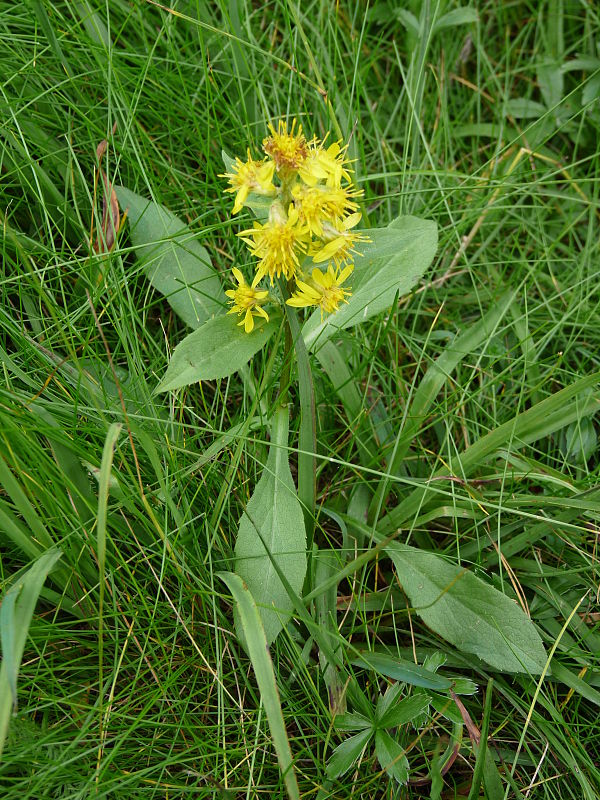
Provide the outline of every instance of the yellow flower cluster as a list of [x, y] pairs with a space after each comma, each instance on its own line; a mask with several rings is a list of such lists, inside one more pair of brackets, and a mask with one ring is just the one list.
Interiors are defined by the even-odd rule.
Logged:
[[[277, 128], [269, 124], [270, 135], [263, 140], [264, 159], [254, 161], [248, 149], [246, 162], [236, 158], [231, 171], [222, 176], [228, 178], [229, 186], [225, 191], [235, 194], [233, 214], [238, 213], [247, 203], [251, 194], [272, 198], [266, 223], [255, 221], [252, 227], [238, 233], [258, 262], [253, 282], [249, 286], [238, 269], [232, 270], [238, 287], [228, 291], [232, 307], [229, 312], [243, 315], [240, 325], [249, 333], [253, 330], [255, 316], [269, 317], [262, 307], [271, 299], [268, 291], [257, 288], [260, 281], [267, 276], [272, 286], [275, 278], [284, 277], [293, 293], [285, 302], [296, 307], [320, 307], [321, 314], [335, 312], [351, 293], [349, 288], [341, 288], [353, 271], [354, 257], [361, 254], [354, 248], [357, 243], [370, 240], [355, 229], [361, 218], [356, 200], [364, 193], [353, 186], [345, 145], [335, 142], [328, 145], [315, 137], [308, 141], [294, 119], [289, 129], [285, 121], [279, 121]], [[310, 261], [325, 266], [325, 271], [305, 264]]]

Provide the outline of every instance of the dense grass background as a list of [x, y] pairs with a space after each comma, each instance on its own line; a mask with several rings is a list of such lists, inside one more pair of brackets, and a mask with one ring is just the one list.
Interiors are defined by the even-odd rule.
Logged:
[[[0, 201], [2, 260], [0, 430], [0, 580], [5, 587], [52, 541], [63, 549], [62, 569], [49, 580], [34, 618], [19, 680], [19, 706], [0, 768], [0, 785], [6, 798], [284, 797], [284, 791], [249, 663], [233, 634], [230, 596], [213, 573], [229, 566], [238, 518], [266, 459], [263, 427], [244, 441], [208, 450], [252, 405], [238, 378], [165, 396], [152, 394], [185, 327], [141, 274], [124, 229], [117, 248], [106, 259], [89, 254], [92, 209], [100, 204], [95, 147], [108, 136], [108, 177], [162, 203], [189, 223], [221, 272], [247, 259], [223, 189], [221, 149], [241, 155], [260, 146], [267, 121], [290, 113], [319, 136], [331, 129], [349, 139], [369, 225], [384, 225], [401, 212], [437, 220], [440, 248], [425, 282], [388, 315], [346, 334], [342, 345], [363, 399], [359, 418], [349, 422], [324, 375], [315, 366], [319, 427], [318, 506], [333, 510], [377, 485], [383, 462], [359, 460], [361, 438], [375, 430], [379, 455], [392, 443], [423, 372], [450, 343], [511, 291], [514, 296], [492, 336], [464, 359], [445, 384], [407, 457], [389, 509], [448, 460], [515, 415], [599, 368], [599, 13], [592, 2], [473, 2], [479, 21], [458, 12], [436, 27], [455, 2], [266, 3], [125, 0], [0, 2], [1, 74]], [[598, 423], [583, 413], [560, 431], [525, 444], [511, 440], [470, 479], [439, 483], [425, 514], [416, 514], [401, 536], [460, 560], [526, 604], [555, 659], [538, 692], [530, 677], [499, 675], [455, 652], [411, 615], [387, 562], [371, 563], [339, 587], [339, 636], [354, 644], [396, 641], [409, 658], [442, 649], [450, 665], [482, 686], [494, 675], [489, 731], [508, 798], [596, 798], [600, 792], [598, 729], [600, 635], [598, 628]], [[316, 797], [329, 753], [341, 741], [332, 728], [325, 685], [313, 657], [284, 634], [273, 648], [280, 692], [303, 797]], [[97, 475], [107, 431], [115, 420], [125, 425], [116, 449], [107, 525], [107, 561], [102, 620], [96, 559]], [[397, 789], [368, 761], [332, 788], [332, 797], [435, 797], [429, 785]], [[444, 797], [468, 796], [476, 756], [466, 736], [457, 760], [445, 778]], [[445, 746], [446, 725], [439, 719], [409, 755], [416, 775], [424, 775], [435, 748]], [[324, 510], [317, 519], [317, 540], [338, 545], [338, 528]], [[483, 690], [464, 702], [478, 725], [483, 713]], [[598, 404], [597, 383], [578, 402]]]

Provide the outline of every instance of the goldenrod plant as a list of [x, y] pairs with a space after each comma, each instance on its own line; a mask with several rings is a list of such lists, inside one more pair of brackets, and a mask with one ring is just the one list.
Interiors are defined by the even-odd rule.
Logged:
[[0, 15], [3, 119], [0, 149], [0, 310], [0, 784], [3, 798], [284, 797], [320, 800], [466, 797], [598, 800], [600, 787], [596, 716], [600, 701], [597, 553], [600, 506], [598, 266], [600, 19], [593, 3], [516, 3], [414, 2], [197, 2], [5, 1]]
[[[341, 361], [336, 340], [340, 334], [384, 312], [415, 286], [433, 260], [438, 240], [435, 223], [402, 215], [383, 228], [360, 229], [362, 192], [355, 183], [347, 142], [305, 135], [302, 123], [281, 119], [268, 127], [260, 155], [248, 148], [245, 161], [223, 153], [225, 192], [233, 195], [233, 217], [249, 210], [255, 220], [235, 233], [247, 245], [250, 261], [233, 266], [224, 290], [207, 257], [176, 223], [171, 213], [121, 187], [116, 192], [131, 221], [131, 236], [139, 254], [147, 259], [150, 240], [168, 230], [186, 290], [178, 312], [196, 329], [177, 345], [157, 391], [174, 391], [195, 383], [224, 378], [239, 371], [253, 399], [252, 414], [236, 433], [243, 438], [256, 412], [271, 437], [265, 468], [245, 506], [235, 537], [233, 571], [220, 574], [236, 599], [234, 615], [237, 633], [265, 687], [274, 685], [262, 648], [271, 646], [284, 628], [317, 643], [333, 712], [342, 715], [349, 704], [372, 720], [350, 743], [337, 749], [327, 772], [330, 781], [354, 763], [373, 734], [380, 763], [397, 782], [407, 781], [406, 759], [387, 769], [387, 760], [400, 758], [401, 750], [390, 742], [384, 720], [404, 718], [403, 695], [396, 692], [382, 723], [366, 711], [369, 706], [338, 647], [333, 647], [328, 628], [333, 610], [324, 611], [322, 594], [347, 559], [334, 557], [314, 531], [316, 514], [316, 468], [319, 436], [312, 371], [321, 369], [335, 382], [353, 381]], [[404, 520], [403, 505], [391, 511], [374, 528], [371, 521], [389, 494], [389, 480], [381, 478], [364, 520], [348, 515], [338, 524], [349, 527], [355, 540], [387, 554], [407, 595], [424, 622], [461, 650], [508, 672], [541, 673], [547, 658], [539, 634], [521, 609], [498, 590], [470, 572], [398, 539], [392, 519]], [[475, 685], [434, 675], [426, 666], [413, 668], [396, 658], [392, 671], [381, 659], [368, 665], [383, 675], [408, 675], [411, 683], [425, 688], [472, 692]], [[290, 756], [276, 703], [267, 714], [290, 797], [297, 797], [295, 778], [289, 771]], [[167, 294], [173, 285], [172, 262], [159, 247], [148, 273], [155, 287]], [[432, 387], [425, 381], [414, 401], [425, 415]], [[396, 475], [403, 445], [399, 441], [388, 461], [389, 475]], [[418, 488], [406, 499], [407, 513], [419, 504], [423, 492]], [[418, 716], [431, 700], [425, 696], [409, 707]], [[290, 428], [299, 432], [297, 446], [290, 437]], [[347, 412], [352, 413], [352, 401], [346, 392]], [[289, 464], [293, 456], [298, 488]], [[196, 261], [203, 261], [201, 270], [193, 272]], [[256, 359], [259, 371], [246, 366]], [[276, 362], [280, 364], [279, 380], [274, 373]], [[488, 331], [487, 321], [477, 335]]]

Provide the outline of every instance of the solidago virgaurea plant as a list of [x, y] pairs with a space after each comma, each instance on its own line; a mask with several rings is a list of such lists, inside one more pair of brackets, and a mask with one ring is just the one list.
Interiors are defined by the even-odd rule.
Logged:
[[[317, 431], [312, 370], [321, 368], [336, 387], [352, 383], [352, 376], [336, 348], [343, 332], [390, 308], [398, 297], [408, 292], [429, 266], [436, 248], [436, 225], [407, 215], [392, 221], [387, 227], [360, 229], [363, 190], [358, 187], [347, 141], [331, 136], [307, 135], [298, 120], [281, 120], [267, 126], [260, 153], [247, 147], [245, 156], [232, 158], [223, 152], [225, 193], [232, 196], [232, 217], [249, 212], [255, 217], [240, 224], [237, 234], [247, 248], [247, 259], [234, 265], [223, 287], [203, 247], [169, 211], [121, 187], [117, 191], [121, 205], [128, 208], [133, 243], [153, 285], [165, 295], [175, 310], [194, 330], [176, 346], [158, 391], [175, 390], [200, 381], [224, 378], [239, 371], [253, 401], [247, 420], [255, 418], [257, 408], [266, 415], [271, 445], [264, 471], [247, 503], [235, 539], [235, 572], [241, 577], [257, 605], [268, 644], [285, 628], [314, 575], [321, 574], [323, 562], [313, 538], [317, 500], [316, 471]], [[297, 488], [290, 469], [290, 414], [297, 432]], [[246, 365], [263, 348], [266, 354], [260, 378]], [[297, 379], [299, 408], [290, 403], [289, 385]], [[356, 409], [346, 402], [345, 408], [354, 425]], [[250, 429], [244, 424], [236, 434], [242, 441]], [[244, 626], [237, 616], [237, 631], [244, 640]], [[316, 565], [307, 576], [308, 554]], [[282, 363], [280, 376], [274, 376], [275, 365]]]
[[[266, 129], [260, 153], [247, 148], [244, 158], [222, 155], [226, 167], [224, 192], [232, 196], [232, 216], [251, 211], [255, 219], [241, 224], [237, 234], [247, 248], [247, 259], [232, 268], [226, 288], [215, 292], [214, 273], [203, 274], [194, 284], [184, 275], [186, 310], [198, 315], [199, 296], [205, 307], [208, 294], [210, 313], [202, 314], [194, 331], [176, 347], [159, 390], [173, 390], [201, 380], [219, 379], [240, 370], [257, 408], [271, 409], [269, 425], [271, 443], [267, 465], [242, 515], [235, 545], [235, 570], [244, 580], [258, 606], [268, 642], [272, 642], [291, 617], [294, 604], [305, 589], [308, 555], [312, 553], [316, 503], [316, 417], [312, 372], [314, 360], [337, 383], [339, 377], [331, 374], [336, 338], [345, 329], [353, 327], [390, 308], [396, 298], [409, 290], [428, 267], [436, 247], [436, 229], [433, 223], [403, 216], [384, 228], [360, 229], [363, 190], [357, 186], [347, 142], [327, 134], [322, 138], [306, 135], [300, 122], [280, 120]], [[298, 418], [297, 492], [289, 466], [290, 414]], [[268, 354], [260, 384], [246, 366], [252, 357], [266, 346]], [[276, 396], [270, 397], [264, 387], [273, 385], [272, 374], [279, 350], [284, 358]], [[288, 388], [297, 375], [299, 410], [290, 405]], [[179, 262], [189, 260], [178, 252]], [[151, 277], [156, 286], [158, 270]], [[353, 380], [349, 374], [341, 382]]]
[[[411, 604], [428, 626], [463, 652], [476, 655], [500, 670], [538, 674], [544, 669], [545, 651], [534, 625], [511, 599], [467, 570], [432, 553], [401, 542], [401, 526], [420, 515], [426, 490], [418, 487], [395, 508], [388, 509], [391, 482], [401, 474], [402, 461], [429, 412], [447, 369], [461, 355], [461, 341], [428, 370], [391, 447], [382, 447], [347, 358], [347, 331], [388, 310], [422, 278], [437, 251], [436, 223], [404, 214], [382, 227], [360, 227], [366, 216], [347, 140], [307, 135], [297, 120], [269, 125], [260, 151], [247, 148], [244, 159], [224, 154], [223, 192], [232, 196], [232, 216], [245, 215], [236, 233], [247, 249], [222, 282], [199, 238], [168, 210], [120, 186], [116, 190], [121, 207], [128, 208], [132, 243], [150, 281], [192, 331], [175, 347], [158, 391], [174, 391], [203, 381], [223, 379], [238, 372], [247, 389], [248, 406], [243, 420], [214, 443], [213, 456], [229, 446], [252, 453], [251, 431], [263, 425], [269, 439], [269, 453], [256, 485], [243, 500], [243, 510], [237, 531], [228, 531], [234, 548], [233, 571], [220, 574], [235, 597], [235, 628], [252, 661], [290, 797], [299, 796], [267, 649], [284, 628], [307, 662], [315, 646], [333, 714], [343, 712], [347, 700], [354, 710], [340, 729], [360, 731], [333, 752], [326, 774], [331, 782], [352, 765], [373, 741], [379, 764], [398, 782], [406, 782], [409, 768], [403, 749], [385, 730], [426, 714], [429, 694], [406, 706], [403, 691], [384, 694], [373, 712], [347, 663], [432, 691], [473, 691], [473, 684], [437, 673], [441, 666], [406, 664], [399, 655], [362, 652], [360, 660], [341, 636], [336, 620], [337, 583], [379, 553], [388, 557]], [[320, 497], [316, 477], [319, 404], [336, 404], [356, 434], [353, 452], [357, 471], [367, 467], [379, 480], [369, 497], [344, 498]], [[341, 547], [332, 548], [316, 526], [318, 508], [339, 526]], [[205, 509], [209, 529], [221, 526], [222, 495], [214, 512]], [[313, 372], [324, 374], [314, 389]], [[290, 455], [295, 463], [296, 481], [290, 467]], [[475, 335], [468, 331], [470, 353]]]

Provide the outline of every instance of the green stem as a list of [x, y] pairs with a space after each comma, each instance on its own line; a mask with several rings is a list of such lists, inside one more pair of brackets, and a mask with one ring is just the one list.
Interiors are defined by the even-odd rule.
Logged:
[[285, 338], [284, 345], [284, 359], [280, 382], [280, 390], [278, 400], [278, 405], [283, 406], [288, 403], [289, 392], [289, 388], [291, 380], [292, 366], [294, 351], [292, 334], [288, 318], [286, 313], [284, 321], [284, 334]]
[[[287, 401], [287, 392], [291, 378], [292, 352], [294, 349], [297, 361], [301, 416], [299, 430], [298, 453], [298, 496], [303, 508], [309, 555], [312, 550], [316, 501], [316, 413], [313, 381], [308, 353], [301, 332], [300, 324], [295, 310], [284, 304], [286, 320], [286, 337], [284, 370], [282, 374], [282, 393]], [[279, 281], [284, 303], [290, 294], [283, 281]]]

